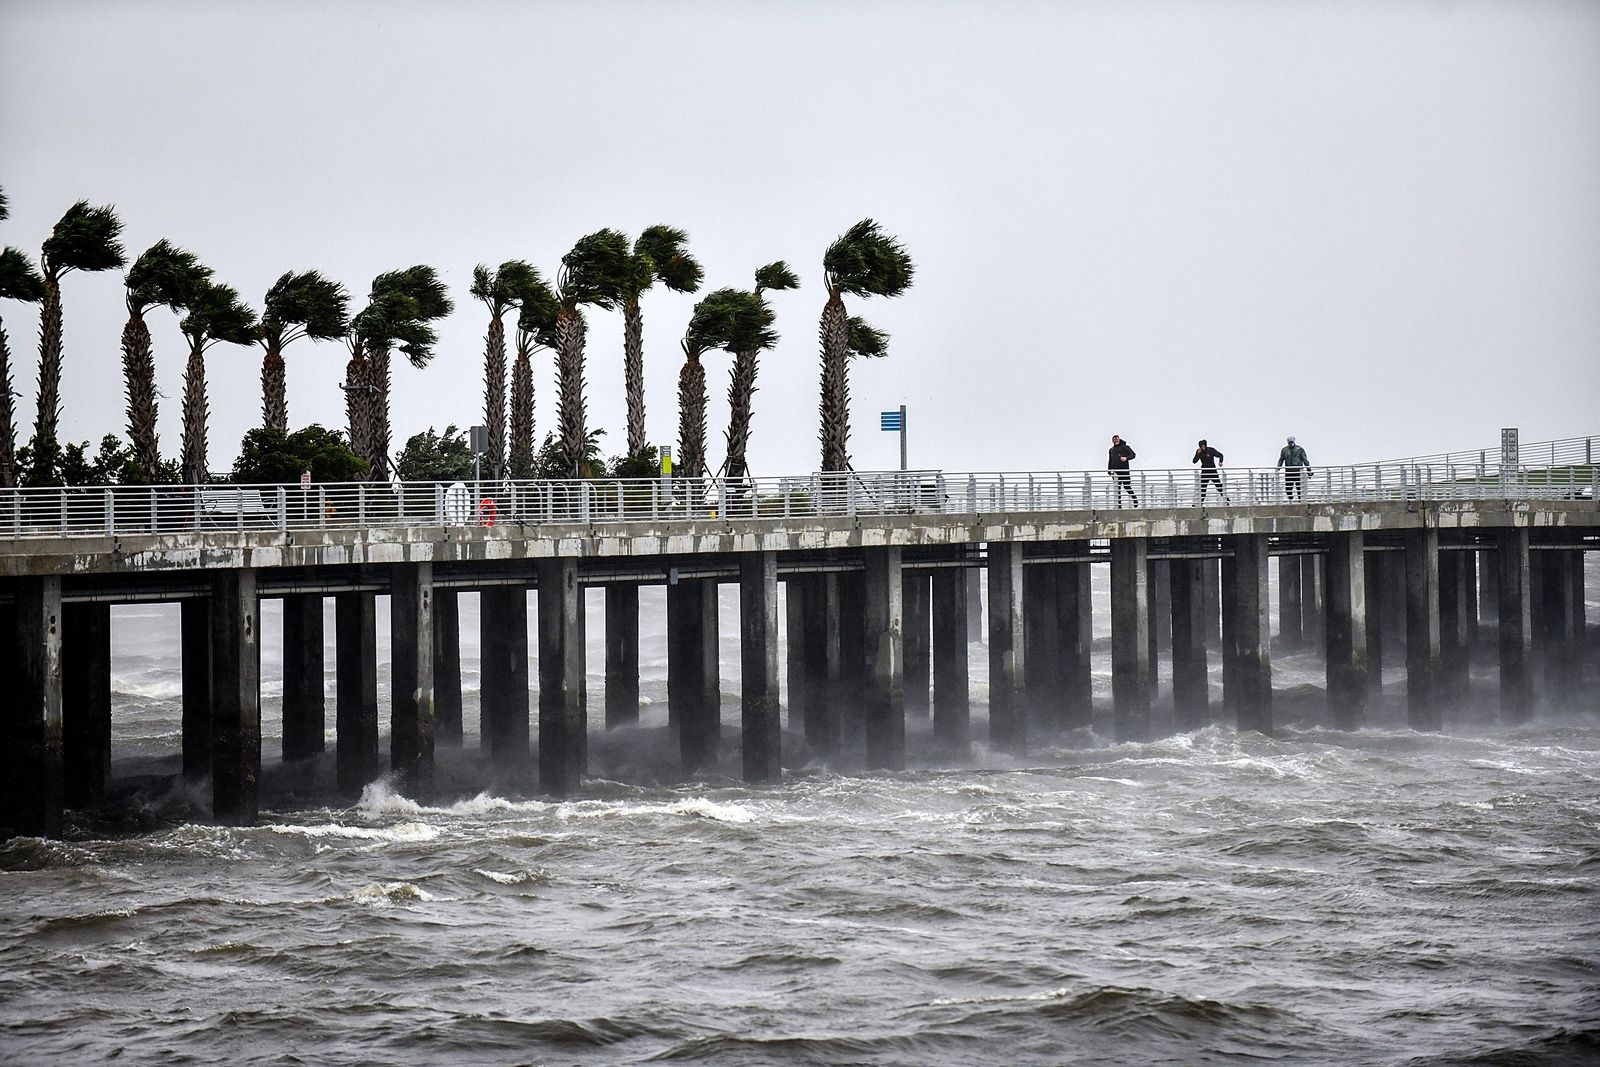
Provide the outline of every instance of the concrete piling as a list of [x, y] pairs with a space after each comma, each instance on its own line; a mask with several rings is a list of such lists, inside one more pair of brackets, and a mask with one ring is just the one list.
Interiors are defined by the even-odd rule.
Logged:
[[241, 568], [222, 570], [213, 577], [211, 591], [211, 671], [212, 808], [214, 820], [227, 825], [251, 825], [257, 817], [260, 768], [260, 709], [259, 610], [254, 569]]
[[540, 789], [557, 797], [576, 793], [587, 770], [585, 697], [584, 594], [577, 581], [576, 559], [565, 557], [537, 561], [539, 714], [538, 735]]
[[1272, 672], [1270, 642], [1268, 546], [1265, 534], [1231, 535], [1224, 540], [1232, 555], [1224, 558], [1222, 572], [1224, 701], [1234, 715], [1238, 729], [1272, 733]]
[[1058, 564], [1029, 564], [1027, 568], [1023, 597], [1025, 652], [1025, 660], [1029, 667], [1027, 679], [1027, 705], [1034, 720], [1030, 725], [1057, 731], [1062, 727], [1065, 691], [1062, 682], [1062, 662], [1058, 602]]
[[15, 654], [11, 691], [0, 704], [12, 771], [8, 781], [9, 810], [0, 814], [0, 823], [22, 834], [60, 838], [64, 828], [63, 685], [63, 613], [61, 577], [53, 576], [15, 578], [10, 584], [13, 597]]
[[904, 607], [904, 666], [906, 715], [920, 719], [927, 718], [930, 709], [931, 638], [931, 572], [924, 570], [902, 570], [902, 592]]
[[1208, 661], [1205, 634], [1203, 563], [1211, 561], [1188, 558], [1168, 560], [1172, 646], [1174, 725], [1182, 733], [1202, 728], [1210, 722]]
[[1407, 530], [1405, 536], [1406, 644], [1408, 721], [1414, 729], [1437, 730], [1442, 726], [1440, 680], [1441, 631], [1440, 619], [1438, 530], [1435, 526]]
[[485, 587], [480, 594], [480, 733], [482, 746], [496, 774], [516, 779], [527, 775], [530, 759], [530, 692], [528, 590], [523, 584]]
[[868, 767], [895, 770], [905, 767], [905, 722], [902, 554], [899, 547], [874, 547], [863, 550], [863, 639], [865, 687], [864, 711], [866, 760]]
[[1469, 553], [1454, 549], [1439, 553], [1440, 634], [1441, 638], [1440, 667], [1441, 695], [1454, 698], [1464, 695], [1468, 687], [1470, 660], [1470, 637], [1467, 614], [1465, 561]]
[[932, 606], [933, 713], [935, 738], [940, 750], [961, 756], [968, 752], [970, 735], [970, 709], [968, 643], [969, 591], [966, 569], [945, 568], [933, 572], [931, 590]]
[[1148, 542], [1143, 537], [1115, 538], [1111, 543], [1112, 673], [1116, 741], [1150, 741], [1153, 664], [1149, 655]]
[[718, 636], [717, 589], [714, 579], [681, 579], [667, 587], [668, 701], [677, 725], [681, 763], [689, 774], [702, 769], [715, 769], [720, 745], [720, 678], [717, 651]]
[[366, 785], [379, 776], [375, 593], [359, 591], [337, 594], [335, 599], [336, 665], [335, 755], [337, 784], [340, 792], [349, 797], [358, 796]]
[[1282, 555], [1276, 560], [1279, 577], [1278, 589], [1279, 623], [1276, 648], [1284, 652], [1299, 650], [1303, 642], [1303, 606], [1301, 557], [1297, 555]]
[[460, 655], [459, 595], [456, 589], [435, 587], [433, 597], [433, 666], [435, 713], [435, 743], [440, 746], [461, 747], [463, 743], [463, 710]]
[[1329, 707], [1333, 723], [1338, 729], [1353, 730], [1362, 723], [1365, 713], [1369, 681], [1366, 591], [1368, 586], [1365, 564], [1364, 536], [1360, 531], [1329, 534], [1325, 568], [1326, 644], [1326, 682]]
[[[1057, 611], [1057, 630], [1061, 659], [1062, 716], [1061, 725], [1067, 729], [1087, 728], [1093, 724], [1093, 687], [1092, 656], [1094, 632], [1091, 575], [1091, 564], [1084, 562], [1058, 565], [1056, 576]], [[1087, 557], [1089, 553], [1089, 541], [1062, 542], [1063, 550], [1069, 555]]]
[[609, 730], [638, 723], [640, 704], [639, 661], [639, 586], [632, 583], [608, 583], [604, 590], [605, 634], [605, 727]]
[[63, 605], [62, 652], [64, 794], [67, 807], [83, 807], [100, 803], [105, 797], [111, 769], [111, 615], [109, 603], [68, 603]]
[[1496, 531], [1496, 608], [1501, 718], [1508, 723], [1522, 723], [1531, 715], [1537, 696], [1536, 672], [1533, 658], [1531, 576], [1529, 530], [1525, 527], [1511, 527]]
[[284, 597], [282, 603], [283, 675], [282, 722], [282, 755], [285, 762], [312, 758], [324, 751], [326, 726], [324, 688], [324, 626], [323, 597], [312, 594], [293, 594]]
[[1365, 584], [1366, 650], [1367, 670], [1367, 683], [1369, 695], [1381, 693], [1383, 682], [1382, 674], [1384, 661], [1384, 621], [1386, 617], [1383, 607], [1385, 589], [1381, 564], [1384, 553], [1364, 553], [1363, 565]]
[[180, 601], [182, 766], [184, 778], [191, 783], [201, 781], [211, 774], [210, 705], [211, 626], [209, 597], [193, 597]]
[[991, 745], [1017, 754], [1026, 753], [1028, 744], [1027, 725], [1024, 612], [1024, 571], [1022, 545], [1014, 542], [988, 542], [988, 620], [990, 708], [989, 734]]
[[841, 746], [840, 721], [837, 696], [842, 685], [841, 610], [838, 574], [832, 572], [805, 576], [800, 583], [803, 593], [803, 637], [806, 656], [803, 723], [807, 744], [815, 751], [825, 755], [838, 754]]
[[395, 564], [390, 570], [391, 693], [391, 765], [401, 789], [414, 798], [427, 799], [433, 794], [435, 727], [433, 639], [434, 635], [432, 563]]
[[758, 783], [779, 781], [782, 775], [778, 637], [778, 584], [775, 552], [753, 552], [740, 556], [741, 720], [743, 776], [747, 782]]
[[1301, 569], [1301, 591], [1302, 647], [1317, 652], [1324, 652], [1325, 632], [1325, 598], [1324, 589], [1325, 561], [1320, 554], [1303, 554], [1299, 557]]

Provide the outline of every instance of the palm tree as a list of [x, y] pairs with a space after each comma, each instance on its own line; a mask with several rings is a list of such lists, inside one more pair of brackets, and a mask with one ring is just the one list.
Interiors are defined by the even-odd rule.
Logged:
[[[17, 484], [14, 394], [9, 364], [10, 356], [7, 336], [0, 321], [0, 488], [10, 488]], [[11, 299], [29, 303], [37, 303], [44, 298], [44, 280], [25, 253], [13, 247], [5, 247], [0, 253], [0, 299]], [[0, 221], [4, 221], [9, 215], [5, 194], [0, 190]]]
[[[883, 232], [873, 219], [863, 219], [830, 245], [822, 259], [828, 296], [820, 321], [821, 349], [820, 416], [821, 470], [828, 472], [848, 470], [849, 409], [848, 362], [851, 355], [883, 355], [888, 336], [847, 315], [842, 297], [875, 295], [893, 297], [903, 293], [911, 284], [915, 265], [897, 239]], [[852, 346], [852, 334], [862, 343], [862, 347]]]
[[[749, 330], [752, 317], [758, 318], [764, 306], [753, 294], [732, 288], [724, 288], [713, 292], [696, 304], [682, 343], [685, 360], [679, 376], [679, 454], [675, 471], [688, 480], [703, 477], [706, 472], [706, 418], [707, 398], [705, 372], [701, 359], [706, 352], [725, 347]], [[747, 337], [740, 343], [757, 343]]]
[[452, 312], [453, 304], [432, 266], [417, 265], [407, 269], [385, 273], [374, 279], [367, 307], [353, 318], [346, 338], [351, 354], [345, 386], [352, 450], [369, 464], [369, 475], [373, 480], [386, 481], [389, 475], [388, 449], [390, 442], [389, 407], [390, 378], [389, 355], [396, 344], [414, 367], [422, 368], [431, 361], [437, 336], [429, 322]]
[[672, 291], [692, 293], [698, 290], [703, 274], [702, 266], [683, 248], [688, 236], [683, 230], [656, 224], [644, 230], [636, 241], [627, 268], [623, 292], [625, 393], [627, 405], [627, 456], [636, 459], [644, 455], [646, 447], [641, 296], [659, 281]]
[[57, 431], [60, 413], [59, 390], [61, 376], [63, 327], [60, 285], [63, 277], [73, 271], [97, 272], [124, 266], [124, 249], [118, 241], [122, 224], [110, 206], [91, 207], [87, 201], [78, 201], [62, 216], [43, 245], [40, 265], [44, 288], [40, 317], [37, 413], [33, 444], [35, 479], [46, 482], [52, 479], [57, 451]]
[[313, 271], [285, 272], [266, 293], [258, 340], [263, 349], [262, 378], [262, 426], [288, 432], [288, 416], [286, 394], [286, 367], [282, 352], [289, 344], [303, 337], [319, 340], [331, 340], [344, 337], [349, 330], [348, 293], [342, 285]]
[[556, 324], [558, 301], [553, 289], [541, 279], [524, 293], [517, 323], [516, 354], [513, 366], [510, 393], [510, 421], [509, 472], [512, 478], [532, 478], [537, 458], [534, 445], [535, 414], [531, 356], [539, 349], [554, 349], [556, 345]]
[[506, 383], [507, 361], [503, 316], [506, 311], [520, 308], [524, 296], [535, 284], [543, 284], [538, 271], [525, 261], [513, 260], [504, 263], [494, 272], [481, 263], [474, 269], [471, 295], [489, 307], [491, 317], [485, 341], [485, 369], [484, 373], [485, 423], [488, 437], [485, 466], [491, 480], [498, 481], [504, 477], [506, 469]]
[[764, 314], [746, 317], [746, 326], [730, 340], [734, 357], [728, 394], [729, 406], [729, 426], [726, 436], [727, 449], [726, 472], [730, 479], [742, 478], [748, 475], [747, 450], [751, 427], [753, 398], [760, 354], [776, 343], [777, 335], [770, 328], [775, 317], [762, 297], [763, 292], [793, 289], [799, 285], [799, 279], [784, 261], [778, 261], [757, 270], [754, 295]]
[[603, 229], [580, 239], [563, 258], [558, 283], [558, 309], [556, 325], [557, 358], [558, 428], [566, 467], [574, 478], [583, 477], [585, 444], [587, 439], [584, 364], [586, 325], [581, 309], [584, 304], [612, 311], [621, 300], [627, 283], [631, 253], [625, 236], [614, 230]]
[[255, 313], [241, 302], [239, 293], [233, 287], [206, 280], [192, 290], [185, 306], [186, 314], [179, 326], [191, 345], [185, 373], [182, 409], [182, 476], [187, 484], [204, 484], [208, 478], [207, 431], [209, 404], [206, 386], [204, 356], [206, 349], [220, 342], [247, 345], [256, 341], [258, 325]]
[[157, 431], [158, 404], [151, 335], [144, 316], [149, 309], [162, 305], [179, 311], [188, 304], [198, 289], [209, 281], [212, 271], [201, 264], [196, 256], [163, 239], [145, 251], [129, 270], [125, 280], [128, 317], [121, 340], [130, 448], [142, 479], [154, 483], [160, 471], [159, 437]]

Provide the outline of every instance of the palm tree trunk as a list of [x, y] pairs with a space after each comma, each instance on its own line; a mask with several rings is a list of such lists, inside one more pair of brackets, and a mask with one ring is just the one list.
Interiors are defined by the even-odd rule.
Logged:
[[681, 472], [685, 478], [698, 478], [704, 475], [706, 456], [706, 423], [707, 395], [704, 369], [697, 356], [689, 356], [680, 372], [679, 387], [680, 420], [679, 437]]
[[11, 488], [17, 486], [17, 474], [15, 452], [16, 439], [13, 386], [9, 366], [10, 355], [8, 341], [4, 328], [0, 324], [0, 488]]
[[194, 485], [205, 484], [208, 475], [207, 444], [208, 400], [205, 377], [204, 344], [192, 342], [185, 373], [182, 407], [182, 469], [185, 482]]
[[730, 414], [727, 436], [727, 475], [730, 479], [746, 477], [747, 473], [747, 451], [752, 419], [753, 397], [758, 368], [759, 353], [755, 351], [735, 353], [728, 394]]
[[368, 406], [366, 402], [368, 378], [364, 344], [356, 340], [352, 347], [352, 355], [347, 364], [345, 387], [347, 418], [351, 449], [360, 459], [371, 464], [368, 426]]
[[505, 475], [506, 393], [506, 379], [507, 365], [504, 324], [499, 315], [492, 315], [485, 343], [484, 397], [484, 415], [487, 432], [487, 449], [484, 459], [484, 469], [492, 481], [499, 482]]
[[821, 350], [820, 415], [821, 470], [825, 472], [845, 471], [849, 466], [848, 443], [849, 433], [848, 343], [848, 319], [842, 299], [838, 293], [830, 293], [821, 318], [820, 327]]
[[157, 425], [158, 409], [151, 336], [142, 312], [130, 306], [130, 316], [121, 335], [129, 440], [134, 459], [146, 484], [154, 484], [158, 479], [160, 461]]
[[512, 478], [531, 478], [534, 459], [534, 430], [535, 402], [531, 367], [532, 341], [528, 334], [519, 330], [510, 390], [510, 432], [509, 467]]
[[[37, 411], [33, 448], [36, 466], [41, 460], [53, 468], [59, 416], [59, 387], [61, 372], [63, 327], [60, 282], [52, 269], [47, 266], [44, 271], [44, 296], [41, 303]], [[37, 472], [42, 476], [47, 472]]]
[[624, 308], [624, 352], [625, 392], [627, 408], [627, 456], [632, 457], [642, 456], [646, 446], [643, 363], [642, 313], [637, 299], [626, 302]]
[[571, 477], [582, 477], [586, 448], [586, 414], [584, 370], [584, 354], [586, 325], [579, 309], [563, 306], [558, 314], [557, 329], [558, 371], [558, 424], [565, 466]]
[[390, 395], [392, 384], [390, 352], [386, 344], [370, 346], [368, 370], [370, 383], [374, 387], [365, 391], [368, 398], [368, 429], [371, 452], [369, 478], [374, 481], [388, 482], [389, 476], [389, 453], [391, 441], [390, 412]]
[[286, 395], [286, 365], [282, 354], [281, 341], [268, 340], [262, 366], [263, 427], [288, 433], [288, 417]]

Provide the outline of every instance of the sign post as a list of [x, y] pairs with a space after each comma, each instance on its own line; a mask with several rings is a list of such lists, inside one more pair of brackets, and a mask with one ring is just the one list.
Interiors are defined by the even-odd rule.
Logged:
[[880, 429], [885, 432], [898, 431], [900, 438], [900, 471], [908, 470], [907, 461], [907, 407], [902, 404], [897, 411], [884, 411], [880, 413]]

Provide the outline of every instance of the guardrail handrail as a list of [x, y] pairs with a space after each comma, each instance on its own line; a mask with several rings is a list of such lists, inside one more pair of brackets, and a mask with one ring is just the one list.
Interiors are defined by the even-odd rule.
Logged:
[[[52, 488], [0, 490], [0, 539], [235, 530], [294, 530], [440, 525], [518, 526], [795, 518], [870, 515], [1114, 510], [1123, 506], [1162, 509], [1280, 504], [1485, 499], [1600, 499], [1600, 467], [1590, 461], [1567, 462], [1571, 445], [1545, 450], [1556, 461], [1502, 468], [1498, 462], [1443, 462], [1430, 458], [1313, 468], [1305, 477], [1281, 468], [1220, 468], [1213, 479], [1202, 468], [1135, 469], [1122, 481], [1105, 470], [956, 473], [935, 470], [821, 473], [760, 478], [666, 478], [482, 482], [414, 482]], [[1537, 460], [1541, 445], [1523, 446], [1523, 456]]]

